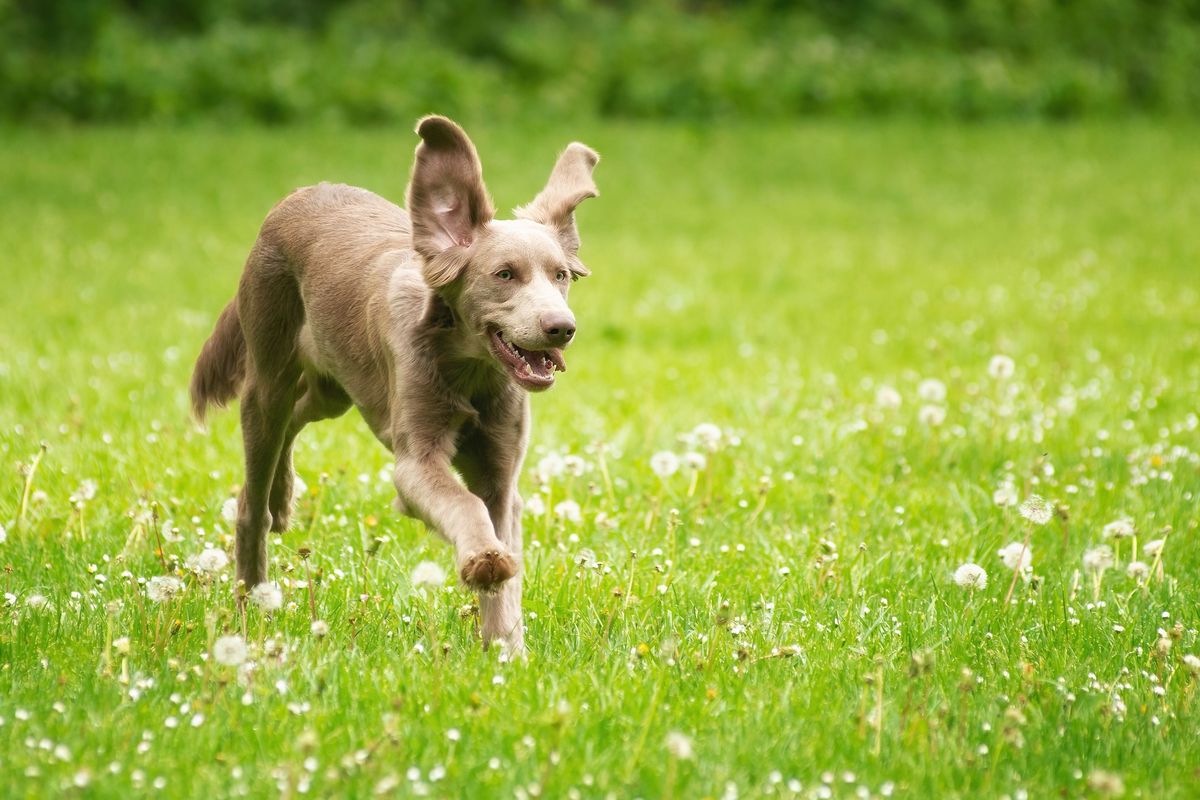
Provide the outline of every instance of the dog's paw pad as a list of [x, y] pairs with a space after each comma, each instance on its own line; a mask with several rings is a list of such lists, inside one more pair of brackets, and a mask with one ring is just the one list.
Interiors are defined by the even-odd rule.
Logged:
[[503, 583], [516, 575], [517, 571], [516, 561], [510, 554], [496, 550], [490, 550], [470, 556], [459, 572], [461, 580], [471, 590], [483, 593], [489, 593], [497, 591]]

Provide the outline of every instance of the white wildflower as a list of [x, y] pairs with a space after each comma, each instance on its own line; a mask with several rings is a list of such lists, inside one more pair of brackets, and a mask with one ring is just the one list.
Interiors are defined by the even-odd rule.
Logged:
[[1146, 580], [1150, 574], [1150, 566], [1144, 562], [1139, 560], [1135, 560], [1130, 562], [1127, 566], [1126, 571], [1127, 576], [1139, 581]]
[[994, 504], [1000, 507], [1009, 507], [1017, 505], [1019, 501], [1019, 496], [1015, 485], [1010, 481], [1006, 481], [993, 492], [992, 498]]
[[704, 449], [710, 452], [714, 452], [719, 449], [722, 439], [722, 431], [717, 425], [710, 423], [701, 423], [695, 427], [691, 433], [691, 437]]
[[580, 477], [588, 471], [588, 464], [585, 459], [577, 455], [572, 454], [563, 457], [564, 469], [567, 474], [576, 477]]
[[167, 575], [153, 576], [146, 584], [145, 590], [148, 598], [154, 602], [160, 603], [169, 601], [184, 591], [184, 584], [178, 577]]
[[1093, 573], [1101, 573], [1112, 567], [1114, 563], [1113, 552], [1109, 546], [1105, 545], [1101, 545], [1088, 550], [1083, 554], [1082, 561], [1085, 571]]
[[681, 760], [688, 760], [692, 759], [694, 755], [692, 739], [683, 733], [677, 731], [673, 731], [667, 734], [665, 744], [667, 750], [670, 755], [676, 759]]
[[892, 409], [899, 408], [902, 404], [902, 396], [895, 388], [889, 385], [882, 385], [877, 389], [875, 399], [877, 405], [882, 408], [887, 409]]
[[1103, 528], [1102, 534], [1104, 538], [1114, 538], [1119, 539], [1132, 537], [1135, 533], [1135, 529], [1132, 521], [1127, 518], [1121, 518], [1107, 524]]
[[546, 511], [545, 503], [540, 494], [534, 494], [524, 501], [524, 511], [529, 514], [535, 517], [540, 517], [544, 515]]
[[1014, 570], [1019, 569], [1027, 572], [1032, 567], [1032, 552], [1031, 547], [1026, 545], [1022, 542], [1012, 542], [997, 552], [1006, 567]]
[[1165, 544], [1165, 539], [1155, 539], [1147, 542], [1142, 546], [1143, 554], [1148, 557], [1153, 558], [1159, 555], [1162, 551]]
[[227, 666], [238, 666], [247, 660], [248, 650], [245, 640], [240, 635], [227, 635], [216, 639], [212, 648], [212, 657], [217, 663]]
[[928, 404], [921, 407], [918, 412], [918, 419], [921, 423], [932, 427], [936, 427], [942, 425], [946, 418], [946, 410], [941, 406]]
[[707, 459], [705, 455], [699, 452], [693, 451], [688, 451], [683, 455], [681, 465], [684, 470], [689, 471], [700, 472], [705, 470], [707, 465]]
[[269, 582], [264, 582], [254, 586], [250, 593], [250, 600], [261, 609], [265, 611], [275, 611], [281, 609], [283, 602], [283, 595], [279, 586]]
[[410, 577], [412, 584], [419, 587], [439, 588], [446, 582], [446, 574], [442, 567], [434, 562], [426, 560], [419, 563], [413, 570]]
[[323, 638], [328, 635], [330, 629], [328, 624], [323, 620], [318, 619], [313, 621], [310, 627], [310, 631], [313, 636], [319, 639]]
[[223, 504], [221, 510], [221, 515], [224, 521], [231, 524], [236, 523], [238, 514], [238, 502], [237, 498], [229, 498]]
[[131, 642], [129, 638], [123, 636], [113, 640], [112, 646], [119, 654], [126, 655], [130, 652]]
[[1015, 362], [1011, 357], [1001, 354], [996, 354], [990, 360], [988, 366], [988, 373], [993, 379], [1000, 380], [1005, 380], [1012, 377], [1015, 372]]
[[954, 573], [953, 580], [958, 586], [972, 591], [985, 589], [987, 585], [987, 573], [981, 566], [969, 562], [961, 565]]
[[560, 455], [556, 453], [550, 453], [539, 460], [536, 469], [536, 474], [542, 482], [547, 482], [551, 480], [562, 476], [566, 469], [566, 463], [564, 458]]
[[207, 573], [217, 573], [224, 569], [229, 563], [229, 559], [227, 555], [223, 550], [217, 548], [209, 547], [201, 552], [195, 561], [196, 568]]
[[1052, 519], [1053, 511], [1051, 504], [1039, 495], [1032, 495], [1020, 505], [1019, 512], [1022, 517], [1034, 524], [1039, 526], [1047, 524]]
[[666, 478], [671, 476], [678, 471], [680, 464], [679, 458], [674, 452], [668, 451], [661, 451], [654, 454], [650, 461], [651, 468], [656, 475], [661, 478]]
[[558, 517], [574, 523], [578, 523], [582, 522], [582, 518], [581, 509], [578, 503], [573, 500], [568, 499], [557, 503], [554, 507], [554, 514]]
[[917, 392], [919, 397], [924, 401], [930, 403], [940, 403], [945, 400], [947, 393], [946, 386], [941, 380], [930, 378], [920, 382]]

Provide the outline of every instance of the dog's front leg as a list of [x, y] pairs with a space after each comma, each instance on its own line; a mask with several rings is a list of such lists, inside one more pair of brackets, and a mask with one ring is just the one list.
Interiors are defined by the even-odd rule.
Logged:
[[422, 520], [454, 545], [460, 578], [468, 588], [481, 593], [493, 593], [518, 572], [517, 560], [498, 538], [485, 503], [456, 480], [452, 473], [449, 456], [441, 451], [427, 451], [421, 457], [411, 452], [398, 452], [394, 474], [395, 486], [408, 512]]
[[[481, 632], [485, 648], [497, 641], [511, 657], [525, 654], [522, 609], [522, 579], [518, 577], [505, 583], [496, 594], [480, 596]], [[520, 563], [522, 559], [522, 539], [521, 516], [523, 504], [520, 497], [515, 491], [495, 504], [491, 514], [499, 537]]]

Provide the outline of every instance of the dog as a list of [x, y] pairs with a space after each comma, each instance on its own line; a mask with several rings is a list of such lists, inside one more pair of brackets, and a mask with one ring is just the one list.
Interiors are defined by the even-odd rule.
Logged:
[[531, 425], [528, 393], [547, 390], [566, 367], [562, 350], [576, 337], [576, 321], [566, 301], [571, 283], [590, 272], [580, 260], [575, 210], [582, 201], [598, 194], [592, 175], [600, 156], [585, 144], [571, 143], [560, 155], [543, 190], [511, 220], [497, 220], [474, 145], [460, 126], [446, 117], [422, 117], [404, 210], [366, 189], [325, 183], [296, 190], [271, 209], [248, 257], [235, 298], [224, 309], [198, 357], [190, 384], [191, 411], [201, 424], [210, 406], [222, 407], [239, 396], [246, 476], [237, 502], [236, 573], [241, 594], [267, 580], [267, 534], [287, 530], [292, 506], [292, 453], [296, 435], [310, 422], [336, 417], [356, 406], [375, 437], [393, 453], [398, 510], [419, 520], [454, 545], [460, 581], [479, 595], [482, 644], [499, 643], [514, 653], [524, 650], [521, 605], [522, 503], [517, 484]]

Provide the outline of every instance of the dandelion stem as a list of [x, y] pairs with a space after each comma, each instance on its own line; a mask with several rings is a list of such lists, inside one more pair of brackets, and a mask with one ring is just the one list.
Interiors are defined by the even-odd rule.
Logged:
[[170, 572], [169, 568], [166, 562], [164, 551], [164, 544], [162, 540], [157, 511], [158, 507], [157, 500], [151, 504], [151, 522], [154, 532], [156, 545], [155, 551], [159, 559], [165, 574]]
[[1024, 563], [1025, 555], [1027, 553], [1031, 538], [1033, 528], [1027, 527], [1026, 535], [1022, 545], [1022, 549], [1017, 559], [1014, 567], [1011, 581], [1003, 602], [1005, 609], [1008, 608], [1018, 577], [1018, 575]]
[[47, 450], [47, 444], [42, 442], [38, 452], [35, 456], [27, 471], [18, 512], [16, 527], [21, 528], [24, 522], [35, 474], [42, 459]]

